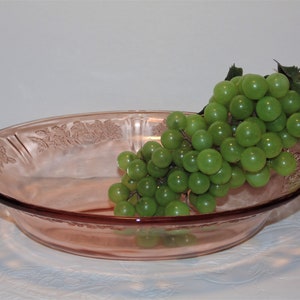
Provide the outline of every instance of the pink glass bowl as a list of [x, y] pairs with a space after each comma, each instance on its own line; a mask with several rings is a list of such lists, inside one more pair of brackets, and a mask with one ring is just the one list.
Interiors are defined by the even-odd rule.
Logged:
[[[121, 180], [116, 161], [117, 155], [124, 150], [138, 150], [147, 140], [159, 140], [160, 135], [165, 128], [166, 111], [127, 111], [125, 112], [104, 112], [72, 115], [35, 121], [7, 128], [0, 131], [0, 202], [5, 205], [17, 226], [27, 235], [33, 239], [52, 248], [80, 255], [98, 258], [129, 260], [155, 260], [187, 258], [217, 252], [234, 246], [248, 239], [263, 228], [272, 210], [289, 202], [300, 194], [300, 170], [288, 177], [273, 175], [269, 184], [263, 188], [255, 189], [245, 185], [241, 188], [233, 191], [225, 198], [219, 201], [217, 212], [203, 215], [194, 214], [189, 216], [177, 217], [126, 218], [113, 216], [113, 206], [107, 196], [108, 187], [113, 183]], [[300, 157], [300, 146], [292, 150], [296, 157]]]

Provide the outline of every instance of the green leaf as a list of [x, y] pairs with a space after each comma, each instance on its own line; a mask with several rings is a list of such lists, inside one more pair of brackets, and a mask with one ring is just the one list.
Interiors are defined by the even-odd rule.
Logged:
[[206, 105], [201, 109], [201, 111], [196, 114], [203, 115], [204, 113], [204, 112]]
[[235, 77], [238, 76], [242, 76], [243, 74], [243, 69], [235, 66], [235, 64], [233, 64], [229, 69], [229, 70], [226, 77], [225, 76], [225, 80], [230, 80]]
[[274, 60], [277, 64], [277, 68], [278, 72], [286, 75], [290, 82], [290, 89], [297, 91], [299, 94], [300, 92], [300, 71], [299, 67], [295, 66], [285, 66], [281, 65], [278, 61]]

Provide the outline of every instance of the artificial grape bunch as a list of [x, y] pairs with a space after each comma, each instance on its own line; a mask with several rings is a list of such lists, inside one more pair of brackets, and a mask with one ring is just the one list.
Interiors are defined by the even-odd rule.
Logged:
[[231, 189], [240, 187], [246, 183], [255, 188], [264, 187], [269, 181], [273, 171], [282, 176], [288, 176], [296, 170], [296, 159], [289, 150], [297, 143], [300, 136], [300, 110], [299, 69], [295, 67], [283, 67], [278, 62], [278, 71], [265, 77], [258, 74], [242, 74], [242, 70], [232, 65], [226, 79], [216, 84], [211, 98], [205, 108], [198, 114], [187, 114], [177, 111], [170, 113], [166, 120], [167, 129], [162, 133], [160, 142], [148, 140], [137, 153], [126, 151], [120, 153], [117, 159], [119, 168], [124, 172], [120, 182], [111, 185], [108, 192], [109, 198], [115, 203], [114, 214], [120, 216], [138, 216], [143, 217], [188, 215], [193, 211], [200, 213], [210, 213], [216, 210], [217, 199], [226, 196]]

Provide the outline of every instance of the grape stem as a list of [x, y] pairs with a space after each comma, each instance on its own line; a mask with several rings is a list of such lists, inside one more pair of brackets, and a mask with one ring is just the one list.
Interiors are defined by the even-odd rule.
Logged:
[[191, 145], [192, 145], [191, 138], [186, 134], [184, 130], [180, 130], [181, 133], [184, 139], [185, 140]]

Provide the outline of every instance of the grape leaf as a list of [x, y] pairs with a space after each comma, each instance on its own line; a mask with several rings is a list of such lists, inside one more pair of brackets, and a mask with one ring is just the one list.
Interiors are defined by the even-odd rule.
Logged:
[[233, 64], [229, 69], [229, 70], [226, 77], [225, 76], [225, 80], [230, 80], [235, 77], [238, 76], [242, 76], [243, 74], [243, 69], [235, 66], [235, 64]]
[[295, 66], [285, 66], [281, 65], [278, 61], [274, 60], [277, 64], [277, 68], [278, 72], [286, 75], [290, 82], [290, 89], [294, 90], [299, 93], [300, 93], [300, 71], [299, 67]]

